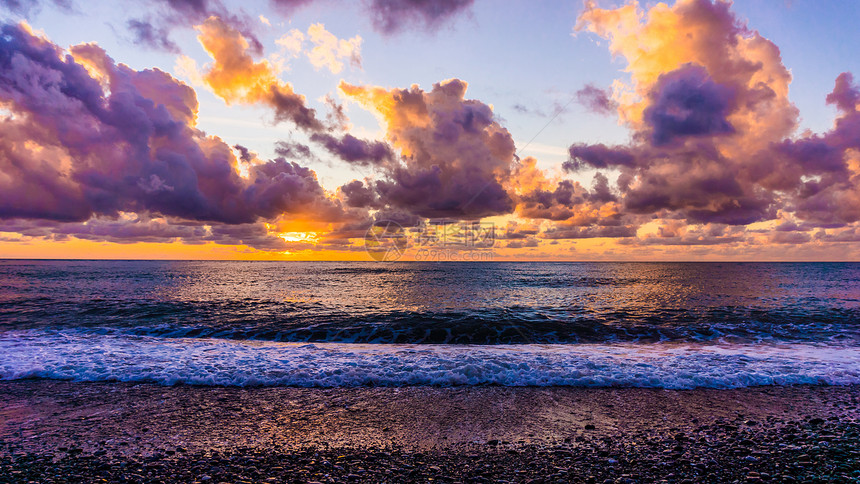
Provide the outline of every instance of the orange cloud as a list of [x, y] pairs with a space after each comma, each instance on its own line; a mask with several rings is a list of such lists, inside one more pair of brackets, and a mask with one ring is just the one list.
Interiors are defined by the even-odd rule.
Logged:
[[254, 61], [251, 46], [242, 33], [218, 17], [213, 16], [195, 28], [199, 31], [198, 39], [214, 61], [203, 68], [201, 80], [217, 95], [228, 103], [255, 104], [264, 104], [274, 108], [276, 121], [290, 120], [300, 127], [310, 131], [318, 131], [323, 129], [323, 125], [316, 117], [315, 110], [307, 107], [305, 97], [295, 93], [291, 84], [280, 80], [275, 67], [267, 60]]
[[621, 119], [637, 130], [643, 129], [643, 114], [650, 103], [649, 96], [662, 75], [679, 69], [688, 63], [703, 66], [714, 82], [733, 88], [738, 102], [727, 119], [739, 136], [724, 139], [721, 146], [724, 155], [734, 155], [760, 149], [791, 134], [797, 126], [798, 111], [788, 98], [791, 74], [782, 63], [779, 47], [739, 22], [731, 12], [729, 2], [701, 0], [678, 0], [672, 8], [662, 2], [644, 12], [636, 1], [616, 9], [599, 9], [592, 0], [588, 2], [575, 27], [576, 31], [588, 31], [608, 39], [611, 53], [626, 60], [632, 83], [615, 81], [614, 96]]
[[515, 157], [515, 145], [509, 132], [496, 121], [491, 106], [465, 97], [468, 84], [460, 79], [450, 79], [433, 85], [429, 92], [415, 85], [408, 89], [388, 89], [372, 86], [356, 86], [341, 81], [340, 91], [378, 116], [386, 131], [386, 138], [401, 155], [399, 160], [383, 164], [385, 179], [376, 181], [375, 189], [387, 206], [408, 211], [422, 217], [444, 217], [470, 219], [511, 212], [512, 202], [503, 185], [509, 176]]
[[310, 61], [317, 69], [325, 67], [335, 74], [341, 72], [344, 66], [344, 59], [354, 66], [361, 67], [361, 47], [362, 39], [359, 35], [349, 39], [339, 39], [334, 35], [326, 30], [322, 23], [317, 23], [310, 26], [308, 30], [308, 38], [315, 45], [307, 54]]

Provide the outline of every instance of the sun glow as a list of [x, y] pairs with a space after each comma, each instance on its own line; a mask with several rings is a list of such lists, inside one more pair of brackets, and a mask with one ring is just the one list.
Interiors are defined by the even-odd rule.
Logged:
[[279, 233], [278, 236], [283, 239], [287, 242], [305, 242], [314, 243], [319, 239], [319, 235], [317, 233], [309, 232], [285, 232], [283, 233]]

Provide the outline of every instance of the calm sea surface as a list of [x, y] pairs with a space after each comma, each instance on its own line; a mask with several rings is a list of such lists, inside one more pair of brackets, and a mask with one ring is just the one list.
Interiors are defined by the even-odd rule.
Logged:
[[860, 383], [860, 263], [398, 263], [83, 261], [0, 261], [0, 379], [45, 378], [91, 381], [144, 381], [166, 384], [336, 386], [379, 385], [518, 385], [626, 386], [680, 388], [810, 383], [835, 384]]

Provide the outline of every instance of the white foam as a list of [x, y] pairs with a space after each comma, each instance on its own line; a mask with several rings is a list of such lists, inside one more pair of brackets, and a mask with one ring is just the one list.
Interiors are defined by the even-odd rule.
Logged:
[[860, 347], [805, 344], [633, 344], [523, 345], [478, 346], [316, 343], [310, 344], [91, 334], [72, 332], [22, 331], [0, 333], [0, 379], [46, 378], [85, 381], [138, 381], [165, 384], [223, 385], [238, 386], [273, 385], [310, 387], [443, 385], [568, 386], [622, 386], [682, 389], [700, 387], [733, 388], [757, 385], [822, 384], [860, 384]]

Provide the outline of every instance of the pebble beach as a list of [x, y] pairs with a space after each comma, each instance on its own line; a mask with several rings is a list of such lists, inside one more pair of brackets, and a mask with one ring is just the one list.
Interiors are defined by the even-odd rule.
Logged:
[[88, 383], [31, 380], [0, 383], [0, 482], [602, 482], [851, 482], [860, 480], [860, 386], [753, 387], [735, 390], [691, 390], [465, 387], [313, 389], [293, 388], [164, 387], [150, 384]]

